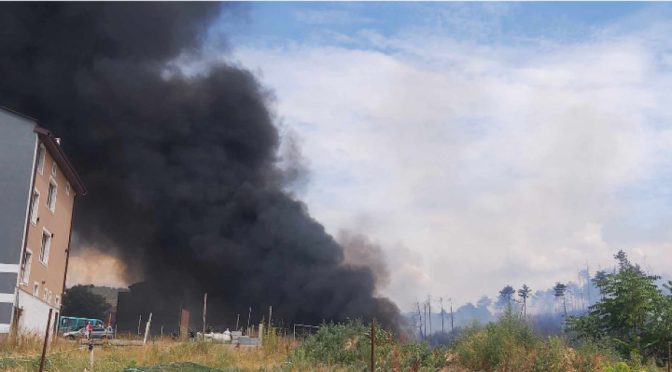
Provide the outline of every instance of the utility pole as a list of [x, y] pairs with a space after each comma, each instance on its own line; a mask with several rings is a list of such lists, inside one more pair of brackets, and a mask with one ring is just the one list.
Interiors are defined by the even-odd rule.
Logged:
[[237, 317], [235, 330], [238, 331], [239, 329], [239, 325], [240, 315], [238, 312]]
[[272, 306], [273, 305], [269, 306], [269, 312], [268, 327], [268, 331], [270, 331], [271, 327], [272, 311]]
[[441, 332], [443, 336], [445, 334], [444, 329], [444, 312], [443, 303], [443, 299], [444, 298], [440, 297], [441, 315]]

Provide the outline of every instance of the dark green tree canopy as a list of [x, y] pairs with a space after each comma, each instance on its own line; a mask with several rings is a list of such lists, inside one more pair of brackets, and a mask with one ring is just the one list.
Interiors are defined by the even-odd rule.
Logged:
[[598, 302], [591, 306], [588, 314], [581, 317], [569, 317], [567, 325], [570, 332], [578, 339], [606, 340], [614, 344], [624, 357], [641, 356], [645, 359], [653, 358], [659, 363], [663, 363], [667, 358], [667, 343], [672, 340], [672, 296], [666, 295], [656, 283], [660, 277], [655, 275], [650, 275], [643, 271], [639, 265], [632, 264], [622, 250], [613, 257], [618, 261], [618, 270], [612, 273], [599, 272], [593, 281], [600, 290], [602, 297]]
[[67, 289], [63, 296], [62, 305], [62, 315], [67, 316], [71, 316], [93, 318], [104, 320], [105, 313], [109, 310], [110, 306], [106, 301], [104, 297], [94, 293], [89, 289], [94, 286], [88, 285], [76, 285], [68, 289]]
[[500, 290], [498, 299], [497, 303], [497, 307], [502, 308], [510, 307], [512, 304], [513, 296], [515, 295], [516, 291], [512, 286], [508, 285], [501, 290]]

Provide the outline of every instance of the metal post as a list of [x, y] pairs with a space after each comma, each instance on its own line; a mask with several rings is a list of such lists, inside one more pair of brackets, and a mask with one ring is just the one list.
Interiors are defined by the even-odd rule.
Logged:
[[205, 340], [206, 324], [207, 303], [207, 291], [204, 295], [203, 306], [203, 330], [202, 334], [203, 336], [203, 340]]
[[293, 327], [293, 340], [296, 341], [296, 324], [294, 324]]
[[94, 363], [94, 348], [93, 341], [91, 340], [88, 347], [90, 352], [90, 370], [93, 371]]
[[53, 309], [51, 307], [49, 310], [48, 318], [43, 346], [40, 362], [39, 368], [39, 372], [42, 372], [44, 368], [44, 365], [46, 354], [47, 345], [49, 337], [49, 334]]
[[143, 344], [143, 345], [146, 344], [150, 329], [151, 325], [152, 315], [150, 312], [148, 320], [146, 324], [144, 337]]
[[272, 311], [272, 306], [273, 305], [269, 306], [269, 312], [268, 327], [269, 332], [271, 327]]
[[235, 330], [238, 331], [239, 329], [239, 323], [240, 315], [238, 312], [237, 317]]
[[250, 323], [251, 313], [251, 307], [249, 307], [248, 317], [247, 322], [247, 332], [249, 336]]
[[371, 347], [370, 366], [370, 371], [373, 372], [375, 371], [375, 319], [372, 319], [371, 326], [370, 336], [371, 340]]

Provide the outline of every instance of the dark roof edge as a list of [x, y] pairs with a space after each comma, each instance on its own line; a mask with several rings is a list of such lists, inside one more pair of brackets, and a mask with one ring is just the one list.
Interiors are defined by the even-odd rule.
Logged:
[[77, 173], [63, 150], [56, 140], [56, 138], [51, 131], [50, 131], [36, 124], [34, 131], [42, 141], [55, 159], [75, 190], [80, 195], [86, 195], [87, 190], [83, 182]]
[[14, 110], [5, 106], [1, 105], [0, 104], [0, 109], [1, 109], [9, 113], [13, 114], [22, 118], [27, 119], [36, 123], [38, 123], [38, 121], [37, 119], [30, 116]]

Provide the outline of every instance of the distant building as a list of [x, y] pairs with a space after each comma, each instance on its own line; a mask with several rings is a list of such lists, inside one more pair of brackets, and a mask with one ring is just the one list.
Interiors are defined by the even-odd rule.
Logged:
[[60, 310], [67, 268], [74, 201], [76, 196], [86, 194], [85, 187], [60, 146], [60, 140], [47, 130], [39, 126], [36, 120], [0, 107], [0, 338], [14, 331], [22, 333], [45, 332], [49, 311], [53, 309], [51, 323], [55, 328]]

